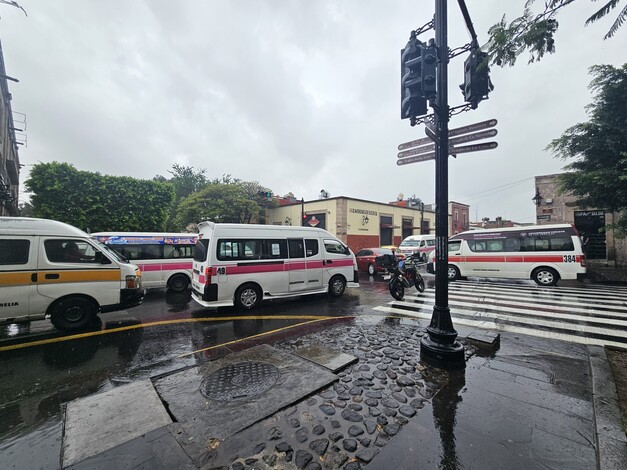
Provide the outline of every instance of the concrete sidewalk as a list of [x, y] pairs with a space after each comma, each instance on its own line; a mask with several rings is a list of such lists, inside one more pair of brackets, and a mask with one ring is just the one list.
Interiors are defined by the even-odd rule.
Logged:
[[[603, 349], [502, 333], [499, 351], [486, 355], [474, 343], [464, 340], [474, 331], [459, 329], [460, 339], [466, 345], [467, 367], [463, 372], [449, 372], [427, 366], [419, 362], [419, 342], [427, 324], [410, 319], [366, 315], [355, 319], [342, 319], [323, 328], [310, 326], [290, 337], [264, 340], [281, 354], [295, 354], [307, 347], [316, 346], [357, 357], [357, 361], [337, 372], [332, 384], [313, 391], [310, 371], [298, 378], [309, 392], [277, 411], [234, 433], [223, 431], [220, 438], [211, 438], [189, 422], [195, 417], [181, 419], [172, 413], [174, 421], [70, 466], [77, 469], [176, 468], [231, 469], [332, 469], [509, 468], [597, 469], [627, 468], [627, 445], [617, 405], [615, 388]], [[211, 414], [212, 399], [207, 399], [198, 416]], [[254, 397], [241, 402], [249, 410], [254, 410]], [[241, 350], [260, 344], [251, 341], [237, 346]], [[238, 351], [223, 349], [224, 359]], [[170, 402], [167, 409], [178, 409]]]

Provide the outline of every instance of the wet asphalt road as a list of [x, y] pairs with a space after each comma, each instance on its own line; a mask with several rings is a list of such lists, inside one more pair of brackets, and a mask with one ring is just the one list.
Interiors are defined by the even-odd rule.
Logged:
[[[195, 304], [189, 294], [174, 294], [161, 290], [150, 290], [142, 305], [129, 310], [102, 314], [100, 323], [90, 331], [72, 335], [63, 334], [54, 330], [48, 321], [33, 322], [29, 325], [1, 327], [0, 334], [0, 459], [4, 468], [58, 468], [62, 428], [62, 404], [77, 398], [108, 390], [120, 384], [147, 378], [194, 365], [211, 358], [222, 345], [235, 345], [244, 338], [261, 337], [266, 333], [291, 329], [306, 322], [311, 329], [326, 327], [315, 320], [332, 317], [386, 314], [373, 308], [380, 308], [392, 300], [385, 283], [380, 276], [374, 279], [363, 274], [360, 289], [348, 289], [340, 299], [319, 295], [267, 302], [254, 312], [240, 312], [236, 308], [206, 309]], [[426, 274], [427, 294], [433, 294], [434, 277]], [[511, 283], [512, 287], [529, 288], [529, 281]], [[564, 283], [564, 289], [574, 287], [585, 290], [587, 286]]]

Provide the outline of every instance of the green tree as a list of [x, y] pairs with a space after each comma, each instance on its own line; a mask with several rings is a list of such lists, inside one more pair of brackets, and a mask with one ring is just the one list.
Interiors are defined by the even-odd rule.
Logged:
[[[523, 14], [508, 24], [504, 15], [499, 23], [492, 26], [488, 31], [489, 37], [488, 47], [491, 63], [503, 66], [513, 66], [518, 56], [528, 49], [530, 56], [529, 63], [539, 60], [547, 53], [555, 53], [555, 47], [554, 36], [558, 29], [559, 24], [556, 18], [560, 10], [576, 1], [574, 0], [544, 0], [544, 11], [536, 14], [532, 11], [531, 7], [535, 0], [526, 0]], [[604, 39], [611, 38], [627, 18], [627, 0], [606, 0], [602, 7], [589, 17], [585, 24], [586, 26], [603, 18], [622, 3], [625, 3], [606, 35]]]
[[206, 186], [182, 200], [179, 206], [174, 222], [176, 229], [183, 230], [189, 223], [197, 223], [204, 220], [209, 220], [220, 223], [250, 223], [253, 215], [259, 212], [259, 205], [250, 198], [245, 189], [239, 184], [228, 184], [214, 183]]
[[129, 177], [109, 176], [91, 172], [77, 170], [72, 164], [53, 162], [51, 163], [38, 163], [32, 167], [29, 178], [25, 183], [27, 189], [33, 193], [31, 199], [33, 216], [53, 219], [65, 222], [80, 228], [95, 231], [157, 231], [164, 230], [166, 213], [175, 194], [171, 184], [155, 181], [141, 180]]
[[166, 230], [175, 230], [175, 219], [180, 203], [183, 199], [204, 187], [208, 182], [205, 173], [206, 169], [196, 170], [190, 166], [184, 166], [177, 164], [173, 164], [172, 169], [167, 171], [173, 176], [168, 179], [160, 175], [156, 176], [153, 180], [172, 184], [175, 196], [169, 209], [166, 224]]
[[612, 227], [621, 235], [627, 232], [627, 63], [619, 68], [608, 65], [595, 65], [590, 68], [590, 72], [593, 77], [589, 88], [594, 91], [594, 101], [586, 107], [590, 117], [589, 122], [577, 124], [564, 132], [561, 137], [552, 141], [547, 148], [561, 159], [576, 159], [564, 168], [568, 172], [560, 176], [561, 189], [566, 192], [570, 192], [577, 197], [579, 205], [583, 207], [604, 209], [618, 214]]

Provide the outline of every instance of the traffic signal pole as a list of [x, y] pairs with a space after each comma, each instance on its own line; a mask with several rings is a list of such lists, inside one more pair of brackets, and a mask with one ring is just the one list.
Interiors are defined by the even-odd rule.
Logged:
[[434, 114], [437, 139], [436, 147], [436, 284], [435, 303], [431, 320], [425, 335], [421, 338], [421, 360], [438, 367], [449, 369], [460, 369], [465, 367], [463, 346], [456, 340], [457, 333], [453, 326], [448, 303], [448, 151], [449, 144], [448, 129], [449, 118], [448, 93], [448, 77], [447, 71], [449, 59], [447, 36], [447, 0], [435, 0], [435, 38], [439, 58], [437, 70], [437, 90], [435, 99]]

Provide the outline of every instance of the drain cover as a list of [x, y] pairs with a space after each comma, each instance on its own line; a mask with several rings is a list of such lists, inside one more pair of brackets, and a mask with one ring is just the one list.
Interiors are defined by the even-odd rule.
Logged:
[[272, 387], [278, 381], [280, 374], [278, 368], [271, 364], [260, 362], [241, 362], [236, 364], [232, 364], [211, 373], [201, 384], [200, 391], [205, 397], [216, 400], [229, 401], [249, 398], [260, 395]]

